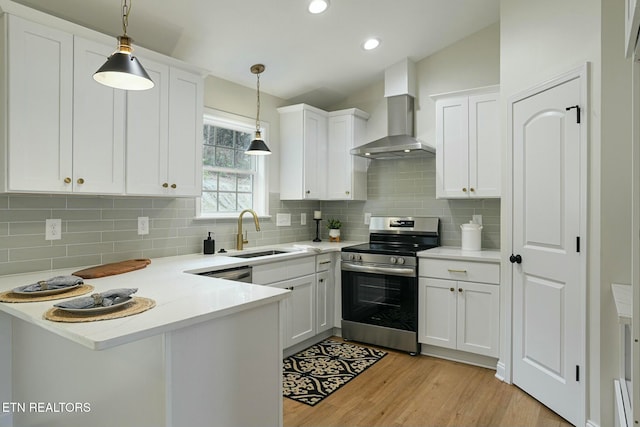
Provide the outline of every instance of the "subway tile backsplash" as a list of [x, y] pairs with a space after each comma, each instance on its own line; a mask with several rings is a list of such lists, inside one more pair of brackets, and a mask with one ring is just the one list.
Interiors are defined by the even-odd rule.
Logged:
[[[202, 244], [209, 231], [213, 233], [216, 243], [216, 250], [235, 248], [235, 236], [237, 232], [237, 218], [209, 220], [195, 219], [195, 199], [63, 195], [6, 195], [0, 195], [0, 275], [65, 268], [83, 267], [135, 258], [153, 258], [202, 252]], [[442, 245], [459, 246], [461, 238], [460, 224], [470, 221], [473, 214], [483, 214], [482, 244], [484, 248], [498, 248], [500, 239], [500, 201], [496, 199], [476, 200], [435, 200], [435, 158], [418, 157], [405, 159], [371, 161], [368, 173], [368, 200], [355, 202], [339, 201], [281, 201], [277, 193], [270, 194], [270, 207], [271, 219], [261, 219], [261, 232], [256, 232], [249, 217], [244, 220], [244, 229], [248, 231], [249, 244], [245, 248], [298, 241], [312, 240], [315, 236], [314, 210], [323, 210], [323, 220], [336, 217], [343, 222], [342, 240], [366, 241], [368, 237], [368, 226], [364, 224], [364, 212], [376, 215], [418, 216], [437, 216], [441, 218]], [[60, 218], [62, 222], [62, 240], [45, 241], [45, 219]], [[137, 220], [138, 216], [148, 216], [150, 222], [149, 235], [137, 235]], [[275, 221], [276, 213], [291, 213], [291, 226], [277, 228]], [[328, 232], [323, 221], [321, 225], [321, 238], [328, 241]], [[304, 211], [307, 217], [307, 225], [301, 225], [299, 219]]]

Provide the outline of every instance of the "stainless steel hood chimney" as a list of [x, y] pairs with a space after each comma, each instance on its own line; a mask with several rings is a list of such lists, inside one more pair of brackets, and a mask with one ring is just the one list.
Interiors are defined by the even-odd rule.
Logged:
[[413, 136], [414, 110], [414, 98], [407, 94], [387, 97], [387, 103], [388, 113], [387, 117], [388, 125], [388, 136], [382, 138], [352, 149], [350, 150], [350, 154], [371, 159], [394, 159], [400, 157], [431, 156], [435, 154], [436, 149], [417, 139]]
[[416, 74], [415, 64], [407, 58], [385, 69], [385, 96], [387, 100], [387, 136], [355, 148], [349, 151], [353, 155], [360, 156], [371, 159], [392, 159], [400, 157], [431, 156], [435, 155], [435, 148], [414, 137], [414, 96], [416, 92]]

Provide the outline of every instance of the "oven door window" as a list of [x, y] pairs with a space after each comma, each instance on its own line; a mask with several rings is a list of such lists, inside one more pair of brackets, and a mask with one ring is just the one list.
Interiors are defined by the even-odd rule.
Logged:
[[417, 331], [417, 277], [403, 277], [380, 274], [342, 271], [342, 311], [343, 319], [355, 322], [411, 331]]

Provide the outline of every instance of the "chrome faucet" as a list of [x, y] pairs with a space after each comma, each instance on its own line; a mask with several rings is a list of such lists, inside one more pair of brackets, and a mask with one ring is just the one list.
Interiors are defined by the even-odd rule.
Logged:
[[238, 229], [236, 250], [243, 250], [244, 243], [248, 243], [248, 240], [245, 239], [243, 235], [242, 224], [242, 218], [245, 213], [251, 213], [253, 217], [255, 225], [256, 231], [260, 231], [260, 226], [258, 217], [255, 211], [251, 209], [245, 209], [239, 214], [238, 221]]

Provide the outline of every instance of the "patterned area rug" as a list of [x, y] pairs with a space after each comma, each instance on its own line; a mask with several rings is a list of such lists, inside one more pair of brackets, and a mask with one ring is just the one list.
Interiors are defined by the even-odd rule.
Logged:
[[328, 396], [384, 357], [387, 353], [383, 351], [351, 344], [329, 340], [326, 340], [283, 360], [283, 396], [313, 406]]

